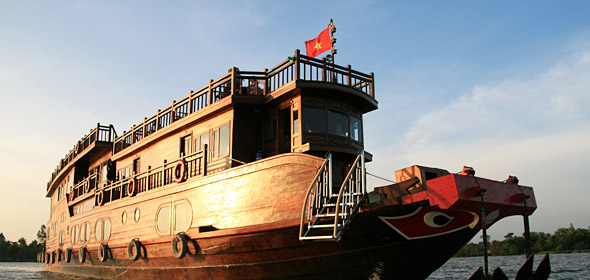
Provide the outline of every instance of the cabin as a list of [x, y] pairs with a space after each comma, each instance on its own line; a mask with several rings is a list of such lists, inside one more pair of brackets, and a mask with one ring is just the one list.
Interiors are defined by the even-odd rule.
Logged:
[[[235, 67], [230, 68], [227, 74], [216, 80], [211, 80], [200, 89], [190, 91], [188, 95], [140, 122], [118, 136], [112, 124], [107, 126], [99, 124], [80, 140], [59, 163], [47, 185], [47, 197], [51, 197], [51, 213], [48, 229], [48, 244], [61, 247], [69, 234], [71, 244], [88, 242], [92, 231], [97, 241], [109, 239], [112, 222], [107, 219], [93, 224], [88, 223], [70, 228], [67, 222], [73, 217], [118, 200], [193, 177], [210, 175], [258, 160], [288, 153], [304, 153], [324, 158], [328, 152], [332, 153], [334, 171], [334, 184], [339, 186], [355, 158], [364, 147], [363, 128], [363, 114], [378, 109], [374, 94], [374, 73], [366, 74], [352, 69], [350, 65], [345, 67], [302, 55], [297, 49], [294, 54], [273, 68], [262, 71], [243, 71]], [[141, 214], [137, 209], [132, 217], [137, 220]], [[370, 161], [371, 155], [365, 152], [366, 160]]]

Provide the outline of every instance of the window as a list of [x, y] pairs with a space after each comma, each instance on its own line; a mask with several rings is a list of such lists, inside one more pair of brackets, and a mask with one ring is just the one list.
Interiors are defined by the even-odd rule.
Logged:
[[71, 243], [72, 245], [77, 243], [78, 237], [78, 226], [76, 225], [74, 226], [73, 226], [70, 234], [71, 236]]
[[229, 124], [227, 124], [219, 128], [219, 139], [218, 152], [218, 156], [220, 157], [229, 156], [229, 144], [230, 140], [229, 131]]
[[95, 237], [96, 241], [101, 241], [103, 239], [102, 230], [102, 220], [98, 220], [96, 223], [95, 228]]
[[303, 113], [304, 131], [308, 133], [318, 133], [325, 134], [325, 123], [324, 110], [317, 108], [311, 108], [307, 107], [309, 108], [304, 108]]
[[180, 201], [175, 204], [174, 213], [175, 217], [174, 222], [175, 220], [174, 229], [173, 227], [174, 232], [183, 231], [187, 231], [189, 228], [191, 223], [192, 217], [192, 210], [188, 202], [186, 201]]
[[188, 231], [192, 222], [192, 208], [188, 201], [184, 200], [180, 200], [173, 203], [167, 203], [160, 205], [160, 206], [157, 212], [156, 227], [158, 234], [163, 235], [170, 235], [177, 232]]
[[199, 137], [199, 141], [197, 141], [196, 148], [197, 146], [197, 151], [203, 151], [206, 144], [210, 149], [209, 140], [209, 134], [208, 132], [203, 134]]
[[158, 233], [163, 234], [169, 234], [170, 232], [170, 206], [169, 204], [167, 205], [161, 206], [157, 213], [156, 226]]
[[183, 137], [182, 137], [180, 141], [180, 155], [181, 157], [186, 156], [191, 154], [191, 149], [192, 135], [188, 135]]
[[299, 133], [299, 114], [297, 109], [293, 110], [293, 134], [295, 134]]
[[348, 137], [349, 129], [348, 121], [348, 117], [347, 114], [338, 112], [330, 111], [329, 109], [328, 114], [328, 133], [334, 135], [345, 137]]
[[362, 123], [360, 119], [356, 117], [352, 116], [351, 115], [350, 131], [352, 140], [359, 142], [363, 142], [362, 127]]
[[136, 208], [134, 212], [134, 221], [137, 223], [140, 219], [140, 209], [138, 208]]
[[[108, 241], [110, 237], [111, 227], [110, 219], [106, 218], [104, 219], [100, 219], [96, 222], [95, 231], [95, 237], [96, 241]], [[87, 224], [87, 230], [89, 233], [90, 229], [90, 224]], [[88, 232], [87, 237], [89, 241], [90, 237], [90, 236]]]

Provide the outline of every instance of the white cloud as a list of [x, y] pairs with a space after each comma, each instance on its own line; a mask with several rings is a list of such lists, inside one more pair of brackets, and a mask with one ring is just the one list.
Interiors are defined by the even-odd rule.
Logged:
[[[534, 187], [539, 208], [531, 220], [532, 231], [554, 232], [556, 228], [568, 226], [570, 222], [579, 227], [589, 226], [585, 213], [589, 211], [585, 198], [590, 197], [590, 190], [585, 175], [590, 164], [590, 78], [590, 51], [584, 51], [562, 60], [550, 69], [541, 70], [533, 77], [514, 77], [500, 82], [474, 86], [471, 92], [460, 96], [438, 109], [425, 114], [410, 122], [407, 131], [398, 131], [404, 138], [387, 143], [381, 143], [384, 147], [371, 148], [394, 156], [387, 158], [377, 155], [368, 170], [380, 174], [392, 174], [392, 168], [398, 169], [414, 164], [445, 168], [452, 172], [459, 172], [464, 164], [476, 167], [476, 175], [504, 181], [509, 175], [517, 175], [522, 184]], [[514, 227], [515, 223], [521, 223], [521, 219], [513, 218], [508, 221], [498, 223], [492, 233], [492, 238], [501, 240], [507, 232], [522, 233], [522, 226]]]

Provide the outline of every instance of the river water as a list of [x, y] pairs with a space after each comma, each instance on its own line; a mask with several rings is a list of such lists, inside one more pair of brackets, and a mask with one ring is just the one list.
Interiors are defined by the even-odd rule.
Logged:
[[[554, 254], [550, 255], [550, 260], [552, 272], [549, 279], [590, 279], [590, 253], [581, 253], [577, 254]], [[81, 279], [79, 278], [64, 277], [63, 275], [52, 274], [44, 272], [44, 264], [40, 263], [20, 263], [0, 262], [0, 279], [20, 279], [24, 280], [33, 279], [51, 280], [58, 279]], [[471, 257], [469, 258], [453, 258], [427, 278], [428, 280], [451, 279], [467, 279], [479, 266], [483, 266], [483, 257]], [[489, 257], [489, 263], [490, 275], [496, 266], [500, 266], [509, 279], [514, 279], [518, 268], [525, 262], [525, 256], [520, 256], [511, 256]], [[534, 268], [536, 268], [543, 256], [541, 255], [535, 255]]]

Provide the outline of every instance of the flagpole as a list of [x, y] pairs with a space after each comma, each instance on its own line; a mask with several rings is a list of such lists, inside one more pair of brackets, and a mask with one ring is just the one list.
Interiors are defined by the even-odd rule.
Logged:
[[336, 52], [334, 50], [334, 45], [336, 42], [336, 41], [333, 35], [336, 31], [336, 28], [334, 24], [332, 19], [330, 19], [330, 22], [328, 26], [330, 29], [331, 50], [332, 62], [334, 65], [335, 63], [335, 56]]

